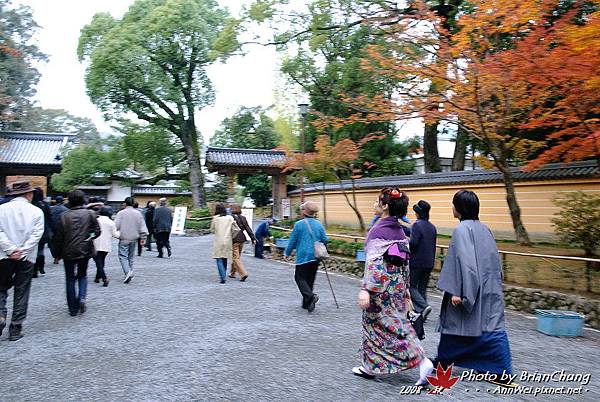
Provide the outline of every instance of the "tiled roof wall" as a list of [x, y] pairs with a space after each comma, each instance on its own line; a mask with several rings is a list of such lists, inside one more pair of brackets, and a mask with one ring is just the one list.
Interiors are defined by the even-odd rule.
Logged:
[[[501, 172], [494, 170], [471, 170], [469, 171], [460, 171], [399, 176], [393, 176], [358, 179], [355, 183], [357, 188], [369, 188], [389, 186], [408, 187], [466, 184], [502, 182], [503, 178]], [[542, 180], [554, 180], [558, 179], [594, 177], [600, 175], [600, 168], [595, 161], [584, 161], [567, 164], [556, 163], [547, 165], [533, 172], [523, 172], [516, 168], [513, 169], [513, 177], [515, 181]], [[305, 191], [319, 191], [323, 189], [321, 183], [312, 183], [305, 186]], [[325, 189], [339, 189], [339, 183], [326, 184]], [[350, 187], [352, 183], [348, 180], [343, 181], [344, 187]], [[299, 191], [295, 189], [292, 193]]]

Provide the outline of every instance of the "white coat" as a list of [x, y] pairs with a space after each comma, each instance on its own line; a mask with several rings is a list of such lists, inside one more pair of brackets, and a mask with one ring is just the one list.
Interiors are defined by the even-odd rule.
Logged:
[[97, 251], [101, 251], [105, 252], [110, 253], [112, 249], [112, 237], [119, 238], [120, 234], [116, 229], [116, 225], [109, 217], [105, 216], [99, 216], [98, 221], [101, 230], [101, 234], [98, 238], [94, 239], [94, 246]]

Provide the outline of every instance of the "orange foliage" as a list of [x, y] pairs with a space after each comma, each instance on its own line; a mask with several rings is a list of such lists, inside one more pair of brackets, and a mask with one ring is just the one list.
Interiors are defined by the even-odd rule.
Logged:
[[[409, 19], [403, 19], [390, 29], [388, 46], [384, 49], [374, 46], [369, 49], [369, 58], [364, 61], [363, 68], [402, 82], [395, 96], [347, 96], [343, 99], [357, 112], [345, 119], [322, 117], [321, 124], [335, 128], [356, 122], [386, 121], [420, 117], [427, 121], [444, 120], [459, 123], [467, 132], [485, 143], [498, 168], [506, 169], [510, 159], [517, 160], [544, 149], [527, 167], [531, 169], [552, 161], [571, 161], [600, 156], [600, 0], [593, 0], [598, 9], [586, 17], [585, 26], [573, 22], [574, 10], [550, 24], [548, 17], [558, 4], [557, 0], [506, 2], [494, 0], [473, 0], [474, 11], [457, 19], [461, 30], [451, 36], [443, 27], [443, 22], [421, 3], [416, 14]], [[541, 142], [528, 139], [527, 134], [534, 131], [550, 133]], [[579, 7], [583, 1], [576, 1], [574, 9]]]

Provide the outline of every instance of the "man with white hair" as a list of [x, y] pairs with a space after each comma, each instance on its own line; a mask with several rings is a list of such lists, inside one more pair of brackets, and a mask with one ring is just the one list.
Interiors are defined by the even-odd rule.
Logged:
[[26, 318], [34, 264], [36, 260], [38, 244], [44, 232], [45, 222], [42, 210], [31, 204], [34, 190], [28, 182], [16, 182], [9, 186], [7, 195], [15, 198], [10, 201], [0, 205], [0, 336], [6, 325], [8, 288], [14, 287], [12, 320], [9, 329], [9, 341], [15, 341], [22, 338], [22, 324]]
[[172, 254], [172, 253], [169, 239], [172, 225], [172, 212], [166, 205], [167, 198], [161, 198], [159, 201], [159, 207], [155, 209], [153, 218], [154, 230], [158, 252], [158, 258], [163, 258], [163, 247], [166, 247], [169, 258]]

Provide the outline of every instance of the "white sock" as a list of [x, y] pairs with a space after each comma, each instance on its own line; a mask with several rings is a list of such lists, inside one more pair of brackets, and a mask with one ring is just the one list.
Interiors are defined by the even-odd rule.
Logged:
[[428, 380], [427, 381], [427, 376], [431, 375], [432, 372], [434, 367], [433, 364], [430, 359], [426, 358], [424, 358], [420, 364], [419, 367], [420, 376], [419, 379], [415, 385], [419, 386], [427, 384]]

